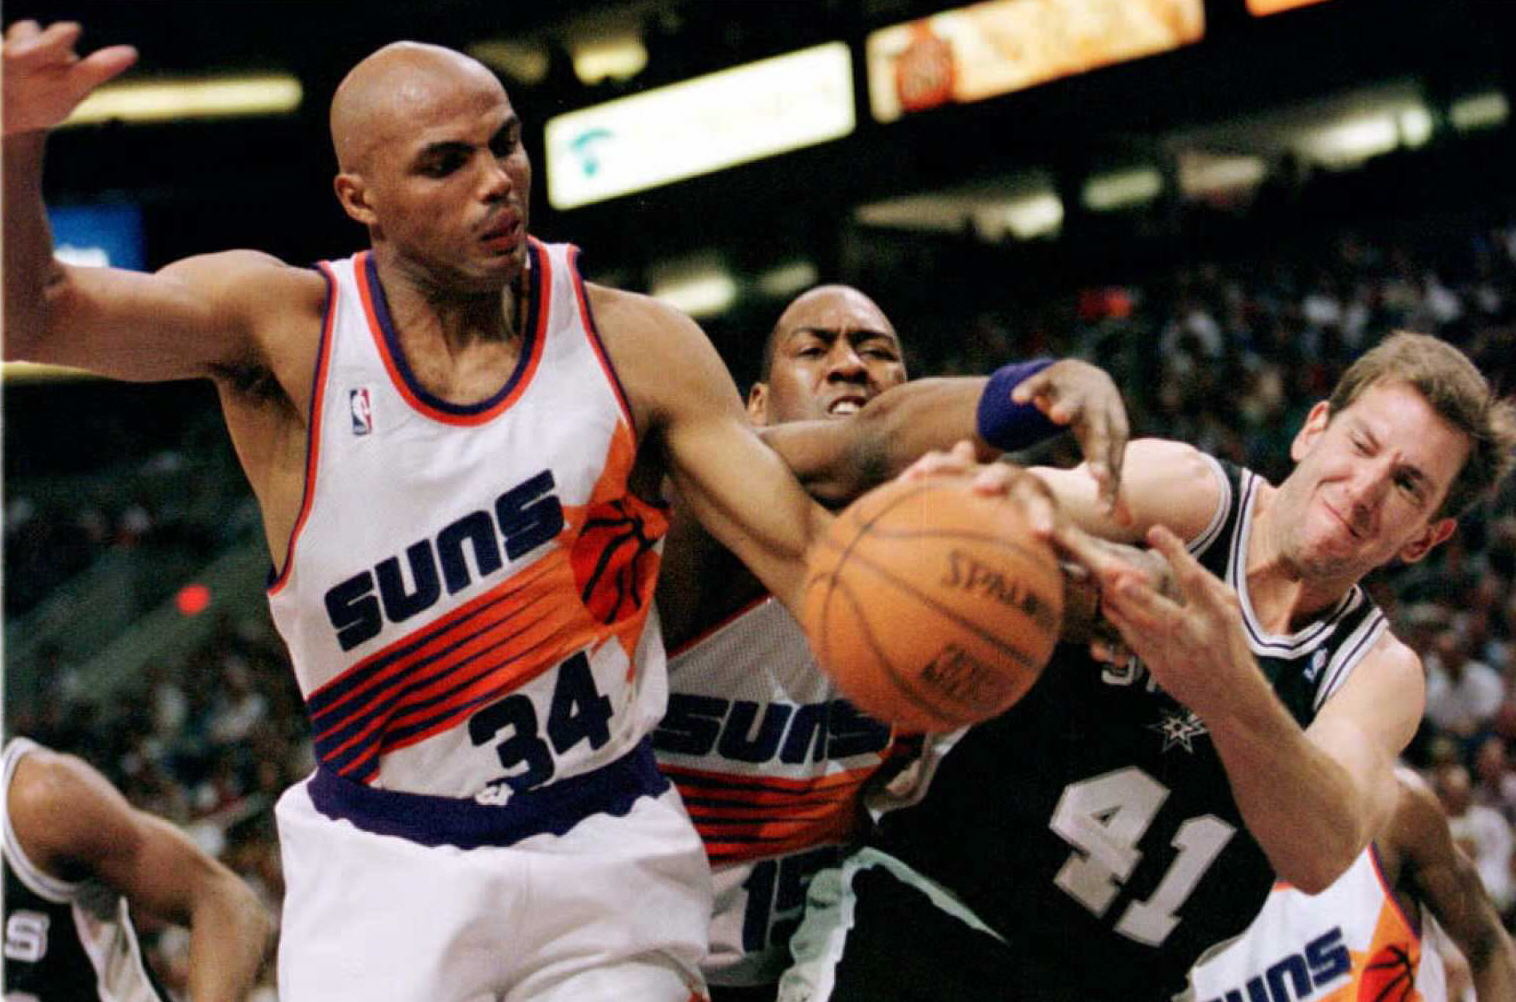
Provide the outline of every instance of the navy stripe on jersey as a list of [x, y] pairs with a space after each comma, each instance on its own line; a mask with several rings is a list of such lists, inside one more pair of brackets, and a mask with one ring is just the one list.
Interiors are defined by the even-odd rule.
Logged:
[[[478, 653], [456, 661], [449, 657], [461, 647], [476, 640], [484, 630], [464, 630], [458, 639], [409, 663], [395, 678], [373, 685], [372, 691], [348, 701], [345, 697], [380, 676], [386, 669], [469, 620], [483, 616], [515, 596], [506, 595], [471, 612], [458, 620], [443, 622], [412, 641], [363, 665], [313, 695], [307, 704], [318, 758], [333, 768], [346, 773], [359, 760], [377, 751], [380, 740], [397, 738], [399, 732], [377, 727], [403, 699], [447, 677], [450, 684], [436, 695], [412, 704], [419, 710], [443, 703], [462, 689], [505, 664], [521, 659], [521, 655], [486, 661], [482, 657], [495, 652], [517, 636], [539, 624], [551, 611], [525, 620], [520, 617], [542, 603], [545, 597], [528, 602], [502, 618], [488, 620], [483, 629], [494, 630], [504, 623], [512, 623], [514, 629]], [[427, 726], [458, 709], [448, 705], [441, 714], [427, 717]]]
[[538, 248], [528, 238], [527, 247], [530, 260], [527, 279], [531, 284], [528, 296], [528, 308], [520, 354], [513, 372], [498, 392], [478, 403], [465, 405], [448, 402], [430, 393], [415, 376], [399, 343], [383, 287], [380, 282], [375, 257], [372, 253], [366, 257], [364, 272], [359, 280], [367, 283], [376, 316], [389, 353], [408, 389], [429, 407], [446, 414], [472, 416], [487, 411], [505, 399], [522, 379], [533, 356], [538, 330], [538, 316], [544, 296], [540, 283], [544, 270], [540, 265]]
[[306, 788], [316, 809], [329, 818], [347, 820], [366, 832], [400, 837], [426, 846], [453, 845], [466, 850], [486, 846], [508, 846], [532, 836], [548, 833], [561, 836], [586, 818], [600, 813], [622, 818], [641, 798], [660, 796], [670, 783], [657, 769], [649, 738], [644, 738], [629, 753], [601, 768], [529, 790], [517, 792], [503, 805], [485, 805], [472, 800], [377, 789], [341, 777], [320, 766]]
[[588, 332], [591, 342], [605, 369], [612, 388], [617, 397], [630, 428], [635, 435], [638, 431], [633, 409], [598, 328], [589, 302], [587, 288], [578, 264], [582, 253], [578, 247], [571, 247], [568, 253], [569, 275], [579, 303], [584, 327]]

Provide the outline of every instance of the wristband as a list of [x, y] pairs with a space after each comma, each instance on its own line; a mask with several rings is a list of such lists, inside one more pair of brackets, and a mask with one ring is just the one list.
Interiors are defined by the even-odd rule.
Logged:
[[1027, 362], [1003, 366], [992, 374], [979, 402], [977, 412], [977, 430], [981, 439], [999, 450], [1009, 452], [1026, 448], [1063, 431], [1063, 427], [1050, 419], [1032, 402], [1017, 404], [1011, 398], [1012, 389], [1023, 381], [1055, 363], [1055, 359], [1043, 358]]

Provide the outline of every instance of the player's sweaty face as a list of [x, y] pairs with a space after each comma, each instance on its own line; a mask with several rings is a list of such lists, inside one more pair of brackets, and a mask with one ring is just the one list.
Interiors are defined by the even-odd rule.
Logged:
[[907, 380], [900, 343], [888, 321], [876, 310], [837, 308], [813, 311], [784, 326], [777, 338], [767, 386], [766, 419], [768, 423], [843, 417], [856, 413], [870, 398]]
[[1292, 488], [1287, 496], [1298, 510], [1288, 513], [1296, 559], [1307, 572], [1362, 574], [1399, 556], [1416, 560], [1415, 545], [1437, 520], [1438, 510], [1469, 452], [1468, 438], [1443, 419], [1417, 390], [1405, 383], [1388, 381], [1371, 384], [1352, 404], [1327, 421], [1328, 415], [1314, 411], [1294, 446], [1299, 465], [1286, 483]]
[[416, 110], [414, 129], [386, 158], [377, 190], [383, 233], [421, 266], [465, 287], [496, 286], [515, 277], [524, 266], [531, 177], [531, 166], [521, 142], [521, 124], [502, 91], [484, 86], [446, 96]]

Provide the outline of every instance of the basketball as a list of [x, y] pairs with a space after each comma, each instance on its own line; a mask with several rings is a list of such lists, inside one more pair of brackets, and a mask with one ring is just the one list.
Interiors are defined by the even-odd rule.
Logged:
[[910, 482], [892, 481], [870, 492], [845, 509], [810, 551], [800, 619], [815, 656], [849, 699], [864, 712], [909, 732], [945, 732], [995, 716], [1011, 706], [1030, 689], [1051, 655], [1060, 629], [1063, 595], [1061, 572], [1050, 544], [1033, 536], [1021, 505], [1012, 499], [975, 494], [964, 477], [945, 477]]

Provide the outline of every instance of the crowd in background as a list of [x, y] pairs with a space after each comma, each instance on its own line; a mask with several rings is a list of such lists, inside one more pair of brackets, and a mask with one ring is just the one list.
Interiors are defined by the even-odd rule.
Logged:
[[[1323, 397], [1350, 359], [1394, 328], [1438, 334], [1465, 349], [1507, 394], [1516, 386], [1516, 226], [1486, 219], [1476, 224], [1426, 228], [1413, 233], [1340, 231], [1325, 239], [1094, 284], [1008, 307], [993, 273], [960, 275], [958, 287], [972, 291], [946, 311], [919, 276], [959, 265], [928, 250], [875, 260], [851, 279], [881, 300], [912, 349], [914, 373], [984, 372], [1004, 361], [1041, 353], [1078, 355], [1104, 364], [1127, 393], [1135, 432], [1182, 439], [1276, 479], [1289, 468], [1289, 442], [1311, 404]], [[264, 613], [224, 613], [213, 640], [187, 659], [155, 665], [129, 685], [127, 697], [101, 702], [67, 683], [68, 664], [8, 666], [10, 671], [43, 670], [52, 680], [36, 699], [7, 707], [8, 730], [84, 756], [115, 780], [136, 805], [177, 821], [276, 903], [282, 893], [271, 807], [279, 792], [313, 767], [302, 707], [282, 647]], [[1403, 638], [1422, 654], [1429, 672], [1426, 720], [1406, 756], [1439, 790], [1456, 833], [1508, 920], [1516, 920], [1512, 827], [1516, 818], [1516, 488], [1508, 484], [1500, 498], [1467, 517], [1454, 539], [1422, 564], [1381, 572], [1367, 583]], [[185, 526], [180, 515], [194, 507], [178, 497], [104, 510], [88, 496], [37, 503], [25, 476], [7, 483], [6, 542], [7, 612], [24, 611], [52, 585], [113, 547], [138, 546], [171, 523], [183, 539], [224, 540], [224, 525]], [[175, 933], [149, 929], [147, 937], [171, 983], [181, 984], [186, 943]], [[916, 281], [911, 297], [890, 294]]]

